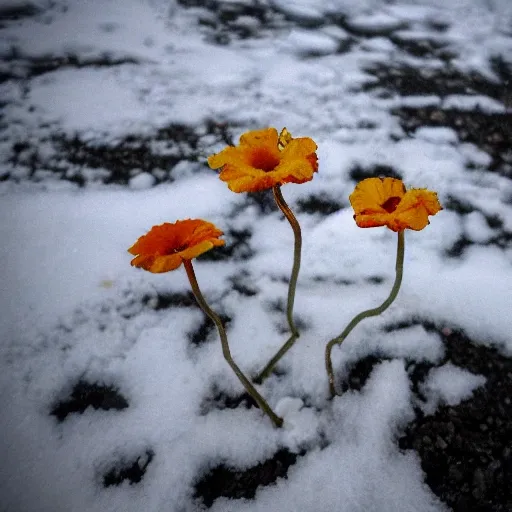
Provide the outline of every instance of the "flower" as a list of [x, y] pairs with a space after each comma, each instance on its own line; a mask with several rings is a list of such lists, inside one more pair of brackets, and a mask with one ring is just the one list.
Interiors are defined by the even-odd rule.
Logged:
[[230, 146], [208, 158], [208, 164], [213, 169], [221, 168], [220, 179], [228, 183], [229, 189], [235, 192], [253, 192], [262, 190], [286, 183], [303, 183], [311, 180], [318, 167], [316, 151], [317, 145], [313, 140], [307, 137], [294, 139], [285, 127], [279, 136], [276, 128], [268, 128], [262, 130], [248, 131], [240, 137], [240, 144], [236, 147]]
[[406, 190], [402, 180], [387, 177], [385, 178], [369, 178], [358, 183], [354, 191], [349, 198], [355, 213], [354, 218], [358, 226], [363, 228], [385, 226], [396, 232], [406, 229], [421, 230], [429, 224], [428, 216], [437, 214], [442, 208], [435, 192], [424, 189], [414, 189]]
[[138, 239], [136, 243], [127, 251], [136, 256], [131, 262], [132, 266], [140, 267], [153, 273], [161, 273], [177, 269], [184, 260], [190, 260], [211, 249], [215, 246], [222, 246], [226, 242], [217, 238], [224, 233], [213, 224], [199, 219], [178, 220], [174, 223], [164, 223], [157, 226], [153, 226], [149, 232]]

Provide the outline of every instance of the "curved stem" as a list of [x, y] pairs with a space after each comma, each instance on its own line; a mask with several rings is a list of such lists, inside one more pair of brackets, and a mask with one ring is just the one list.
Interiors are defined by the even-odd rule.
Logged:
[[396, 261], [396, 275], [394, 284], [390, 294], [386, 300], [378, 307], [364, 311], [355, 316], [340, 335], [334, 338], [326, 344], [325, 357], [325, 364], [329, 382], [329, 386], [331, 397], [334, 397], [336, 393], [331, 356], [332, 349], [334, 345], [341, 344], [351, 331], [364, 319], [373, 316], [381, 315], [392, 303], [395, 299], [399, 291], [401, 285], [403, 274], [404, 248], [405, 247], [404, 230], [398, 232], [397, 254]]
[[253, 379], [255, 383], [260, 384], [269, 376], [277, 363], [283, 356], [291, 347], [299, 336], [298, 332], [297, 334], [293, 333], [289, 338], [272, 358], [262, 371]]
[[293, 319], [293, 310], [298, 276], [300, 268], [302, 243], [301, 228], [295, 216], [284, 199], [279, 185], [273, 186], [273, 192], [276, 203], [287, 219], [291, 226], [294, 234], [294, 257], [292, 270], [289, 284], [287, 302], [287, 320], [291, 331], [291, 335], [288, 339], [254, 380], [256, 383], [260, 383], [269, 376], [277, 363], [293, 345], [300, 335]]
[[299, 336], [299, 332], [295, 325], [293, 318], [293, 311], [296, 287], [300, 266], [302, 242], [301, 229], [299, 224], [291, 209], [290, 209], [283, 196], [279, 185], [275, 185], [273, 188], [273, 192], [276, 203], [286, 217], [292, 228], [294, 235], [294, 257], [288, 292], [287, 303], [287, 319], [293, 335]]
[[247, 391], [253, 398], [261, 409], [268, 415], [276, 427], [281, 427], [283, 423], [283, 419], [276, 415], [265, 400], [259, 393], [235, 363], [231, 355], [225, 329], [219, 316], [210, 308], [200, 290], [191, 261], [189, 260], [183, 260], [185, 269], [195, 297], [198, 304], [204, 312], [215, 324], [218, 330], [221, 339], [222, 349], [224, 357], [239, 379]]

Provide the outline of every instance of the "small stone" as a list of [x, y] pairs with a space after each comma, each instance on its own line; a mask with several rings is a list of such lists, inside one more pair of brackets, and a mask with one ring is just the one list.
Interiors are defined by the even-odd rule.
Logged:
[[499, 460], [495, 460], [490, 463], [486, 469], [485, 474], [485, 481], [487, 486], [492, 486], [494, 482], [495, 479], [495, 475], [497, 471], [501, 466], [501, 462]]
[[464, 475], [460, 468], [456, 465], [452, 465], [449, 469], [449, 477], [456, 482], [460, 482], [464, 480]]
[[485, 492], [486, 488], [485, 480], [483, 472], [479, 467], [474, 471], [473, 478], [473, 487], [472, 494], [475, 499], [479, 499], [482, 498]]
[[436, 441], [436, 447], [437, 447], [442, 450], [445, 450], [448, 446], [448, 445], [441, 436], [437, 436]]
[[432, 444], [432, 441], [430, 437], [425, 435], [422, 439], [424, 445], [429, 446]]

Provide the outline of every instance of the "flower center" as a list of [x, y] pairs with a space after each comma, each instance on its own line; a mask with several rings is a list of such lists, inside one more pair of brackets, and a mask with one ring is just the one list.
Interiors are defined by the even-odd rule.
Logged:
[[401, 197], [398, 197], [394, 196], [389, 198], [380, 206], [384, 209], [389, 213], [391, 213], [395, 211], [398, 205], [401, 201]]
[[188, 245], [184, 244], [172, 249], [173, 254], [174, 253], [177, 253], [182, 251], [186, 249]]
[[272, 171], [278, 166], [280, 162], [279, 158], [272, 154], [268, 149], [262, 148], [257, 148], [252, 150], [250, 160], [250, 165], [255, 168], [268, 172]]

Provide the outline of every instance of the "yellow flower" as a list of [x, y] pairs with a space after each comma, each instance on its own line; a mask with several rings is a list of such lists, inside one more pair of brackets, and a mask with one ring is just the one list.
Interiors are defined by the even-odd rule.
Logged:
[[161, 273], [177, 269], [181, 264], [183, 260], [190, 260], [211, 249], [216, 246], [222, 246], [226, 242], [217, 238], [224, 233], [213, 224], [199, 219], [178, 220], [174, 223], [165, 223], [157, 226], [153, 226], [149, 232], [138, 239], [136, 243], [127, 251], [136, 256], [131, 262], [132, 266], [140, 267], [153, 273]]
[[240, 136], [240, 143], [238, 147], [229, 146], [217, 154], [208, 157], [208, 164], [213, 169], [222, 168], [219, 176], [221, 180], [227, 182], [229, 189], [235, 192], [254, 192], [270, 188], [287, 183], [303, 183], [311, 180], [318, 167], [316, 151], [317, 145], [313, 140], [307, 137], [294, 139], [285, 127], [279, 136], [275, 127], [261, 130], [250, 131]]
[[408, 229], [421, 230], [429, 224], [428, 216], [437, 214], [442, 208], [435, 192], [424, 189], [414, 189], [406, 190], [402, 181], [397, 179], [387, 177], [385, 178], [369, 178], [358, 183], [354, 191], [349, 198], [355, 213], [354, 218], [358, 226], [363, 228], [385, 226], [396, 232]]

